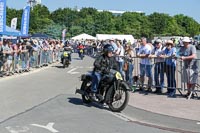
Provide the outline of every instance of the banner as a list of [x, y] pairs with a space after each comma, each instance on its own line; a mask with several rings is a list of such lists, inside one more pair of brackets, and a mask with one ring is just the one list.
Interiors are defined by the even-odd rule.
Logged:
[[12, 29], [16, 29], [17, 25], [17, 18], [13, 18], [11, 21], [11, 27]]
[[6, 31], [6, 0], [0, 0], [0, 33], [2, 33]]
[[27, 36], [29, 31], [29, 27], [30, 13], [30, 6], [26, 6], [23, 11], [21, 25], [21, 34]]
[[64, 42], [66, 34], [66, 30], [65, 28], [62, 32], [62, 39]]

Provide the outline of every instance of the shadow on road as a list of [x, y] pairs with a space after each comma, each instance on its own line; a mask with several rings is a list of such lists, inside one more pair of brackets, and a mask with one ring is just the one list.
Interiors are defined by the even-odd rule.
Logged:
[[59, 68], [63, 68], [63, 66], [51, 66], [54, 67]]
[[110, 110], [103, 105], [98, 103], [93, 103], [93, 102], [89, 104], [87, 104], [83, 103], [82, 99], [76, 98], [68, 98], [68, 102], [73, 104], [76, 105], [82, 105], [88, 107], [95, 107], [95, 108], [108, 110]]
[[82, 60], [79, 58], [72, 58], [72, 60]]

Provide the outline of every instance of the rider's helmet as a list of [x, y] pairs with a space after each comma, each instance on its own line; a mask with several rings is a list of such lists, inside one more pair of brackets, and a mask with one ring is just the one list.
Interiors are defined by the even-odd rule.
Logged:
[[70, 48], [64, 47], [64, 51], [68, 51], [69, 49]]
[[114, 49], [112, 45], [110, 44], [106, 44], [103, 48], [103, 52], [106, 56], [108, 53], [109, 52], [114, 52]]

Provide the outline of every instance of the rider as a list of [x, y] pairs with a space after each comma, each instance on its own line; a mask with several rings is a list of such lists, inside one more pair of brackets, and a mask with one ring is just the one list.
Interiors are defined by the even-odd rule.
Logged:
[[[63, 50], [68, 52], [68, 56], [70, 63], [72, 59], [71, 58], [72, 49], [73, 49], [70, 45], [69, 43], [66, 43], [63, 48], [65, 49]], [[63, 61], [63, 56], [61, 60]]]
[[102, 75], [107, 74], [109, 73], [110, 69], [113, 69], [118, 70], [118, 66], [116, 61], [113, 55], [114, 49], [112, 45], [108, 44], [106, 44], [103, 48], [103, 54], [101, 56], [97, 57], [97, 58], [94, 63], [93, 77], [92, 82], [92, 86], [91, 90], [92, 88], [91, 98], [95, 100], [96, 98], [96, 94], [100, 80], [101, 80]]
[[[68, 54], [68, 58], [71, 63], [72, 60], [71, 56], [72, 50], [72, 48], [69, 43], [66, 43], [63, 48], [63, 53], [66, 51]], [[61, 63], [63, 63], [63, 58], [64, 56], [62, 54], [61, 59]]]
[[[78, 43], [80, 44], [77, 46], [79, 57], [81, 57], [81, 52], [79, 51], [84, 50], [85, 47], [84, 46], [82, 43]], [[82, 54], [83, 54], [83, 53], [82, 52]]]

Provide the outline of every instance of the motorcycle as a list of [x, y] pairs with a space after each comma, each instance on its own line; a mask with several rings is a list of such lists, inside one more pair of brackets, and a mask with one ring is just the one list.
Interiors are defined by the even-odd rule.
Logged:
[[84, 57], [84, 51], [85, 50], [81, 49], [79, 51], [79, 56], [81, 59], [82, 61]]
[[65, 68], [69, 66], [70, 62], [69, 58], [70, 54], [69, 56], [70, 53], [68, 51], [64, 51], [62, 56], [62, 60], [63, 68]]
[[130, 89], [128, 85], [123, 79], [121, 75], [118, 71], [111, 69], [109, 73], [110, 74], [103, 75], [99, 84], [98, 91], [96, 94], [96, 96], [97, 100], [92, 100], [91, 96], [92, 78], [93, 78], [92, 74], [83, 74], [81, 77], [82, 84], [80, 89], [76, 89], [76, 93], [77, 93], [81, 94], [83, 102], [87, 104], [91, 103], [92, 102], [96, 102], [102, 104], [106, 103], [111, 111], [115, 112], [119, 112], [123, 110], [127, 106], [129, 99], [129, 93]]

